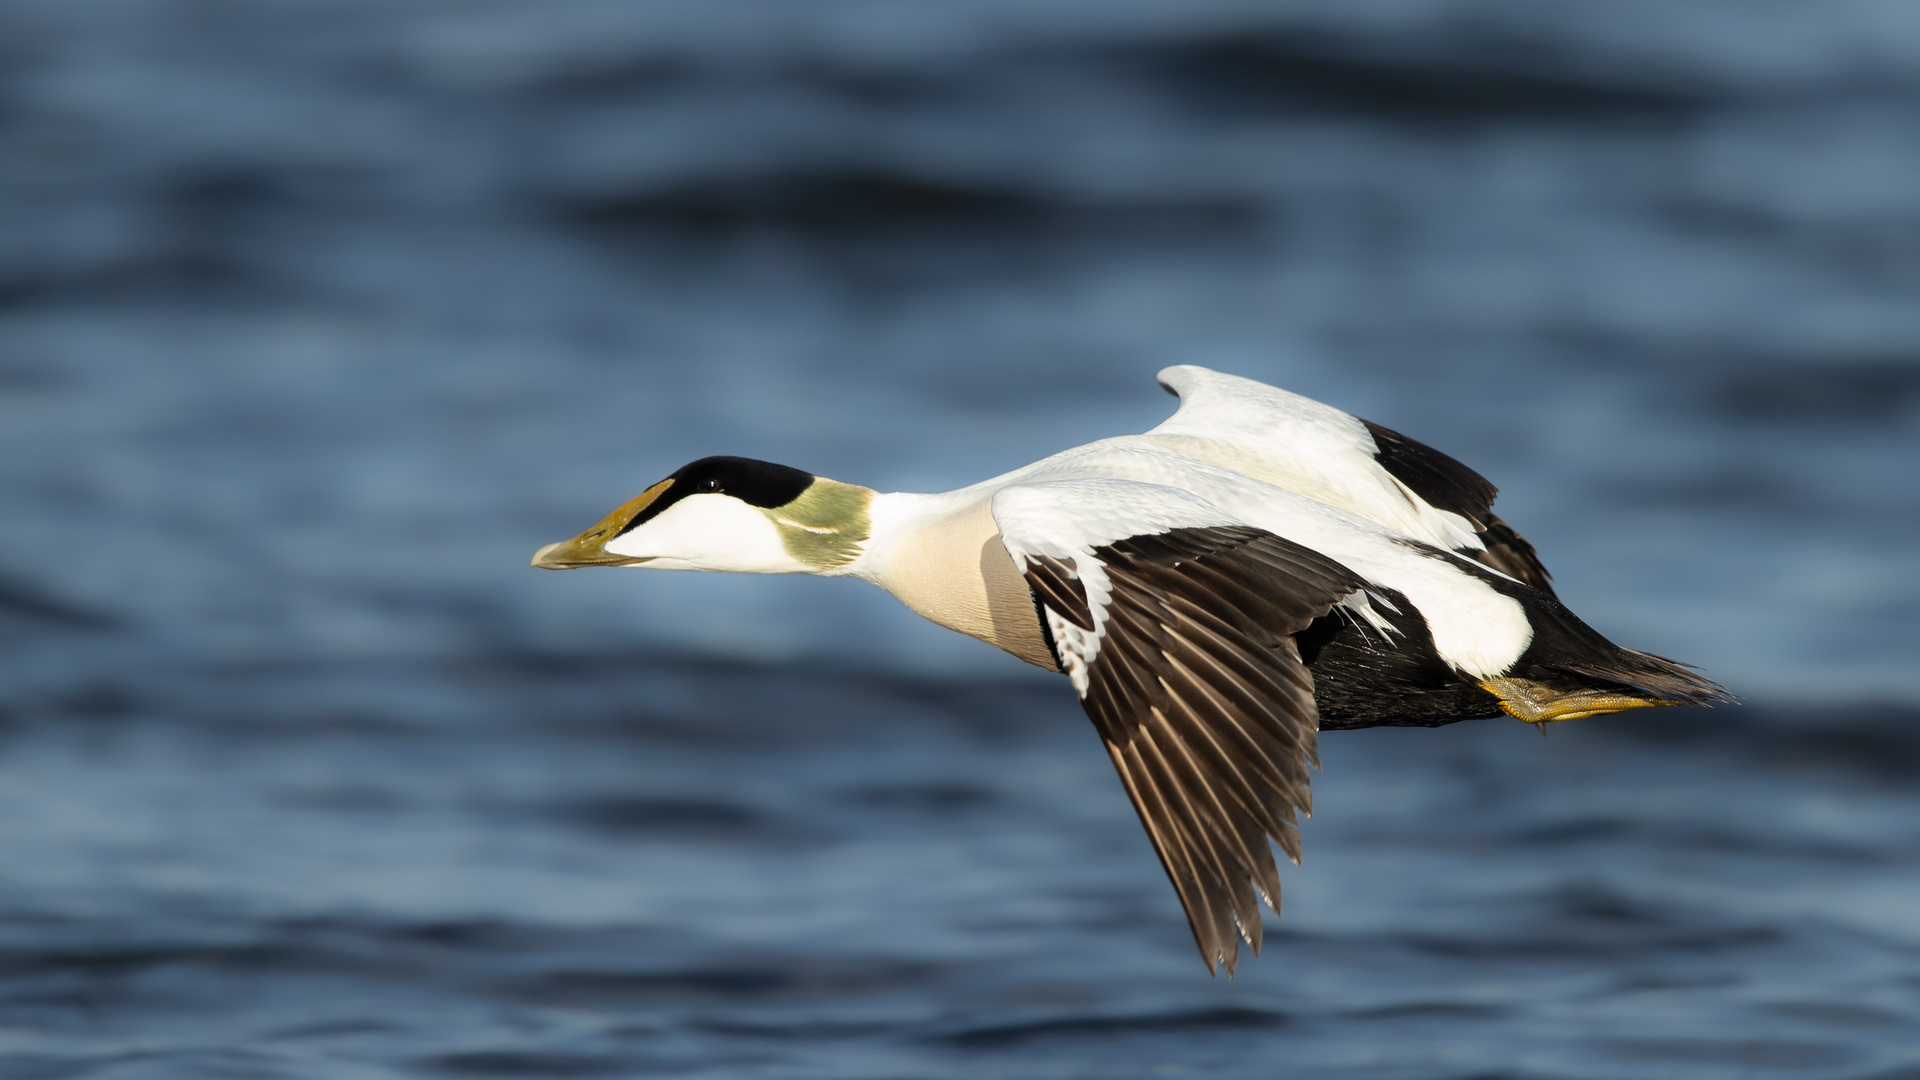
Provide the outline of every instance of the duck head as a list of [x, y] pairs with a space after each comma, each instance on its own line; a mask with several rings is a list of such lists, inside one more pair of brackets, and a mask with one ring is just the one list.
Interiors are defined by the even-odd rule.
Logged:
[[541, 547], [531, 565], [547, 569], [616, 566], [757, 573], [832, 573], [857, 559], [869, 535], [869, 509], [874, 493], [872, 489], [841, 483], [773, 463], [738, 457], [709, 457], [692, 462], [615, 509], [593, 527], [571, 539]]

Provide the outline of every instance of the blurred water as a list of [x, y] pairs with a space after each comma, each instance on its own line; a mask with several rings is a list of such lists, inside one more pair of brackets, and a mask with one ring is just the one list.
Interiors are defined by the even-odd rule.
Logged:
[[[1893, 1077], [1920, 1075], [1920, 664], [1920, 483], [1920, 13], [1904, 0], [1818, 5], [1425, 3], [482, 4], [16, 0], [0, 12], [0, 892], [0, 1073], [11, 1076], [1210, 1076]], [[1199, 361], [1311, 394], [1456, 453], [1503, 486], [1502, 513], [1540, 546], [1572, 607], [1620, 642], [1696, 661], [1757, 706], [1569, 725], [1543, 741], [1508, 723], [1332, 735], [1285, 921], [1234, 983], [1201, 975], [1172, 895], [1066, 688], [850, 582], [527, 571], [526, 557], [694, 456], [743, 453], [882, 488], [942, 489], [1165, 416], [1153, 370]]]

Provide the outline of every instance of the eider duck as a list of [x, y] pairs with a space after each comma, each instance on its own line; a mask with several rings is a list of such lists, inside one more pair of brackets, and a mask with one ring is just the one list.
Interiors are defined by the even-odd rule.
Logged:
[[1299, 862], [1296, 813], [1311, 813], [1308, 766], [1317, 766], [1317, 731], [1385, 725], [1434, 726], [1504, 713], [1534, 725], [1648, 706], [1729, 702], [1727, 692], [1680, 663], [1615, 645], [1559, 604], [1534, 549], [1491, 512], [1495, 486], [1442, 452], [1326, 405], [1250, 380], [1187, 365], [1162, 370], [1158, 381], [1181, 402], [1171, 419], [1144, 434], [1103, 439], [959, 490], [939, 494], [885, 493], [738, 456], [701, 458], [654, 484], [573, 539], [541, 547], [532, 565], [549, 569], [606, 566], [857, 577], [881, 586], [924, 617], [1067, 677], [1097, 729], [1183, 906], [1207, 969], [1234, 971], [1240, 936], [1259, 952], [1259, 898], [1278, 911], [1281, 886], [1268, 840]]

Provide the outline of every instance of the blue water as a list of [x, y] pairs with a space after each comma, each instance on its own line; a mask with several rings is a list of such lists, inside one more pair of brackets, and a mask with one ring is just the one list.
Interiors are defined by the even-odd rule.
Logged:
[[[1920, 14], [1905, 0], [1770, 9], [1730, 3], [782, 3], [208, 4], [16, 0], [0, 13], [0, 1075], [19, 1078], [569, 1076], [823, 1077], [1901, 1078], [1920, 1072], [1920, 200]], [[1166, 415], [1157, 367], [1200, 362], [1305, 392], [1444, 448], [1502, 485], [1501, 514], [1538, 545], [1571, 607], [1619, 642], [1696, 662], [1750, 705], [1566, 723], [1543, 738], [1511, 721], [1327, 735], [1306, 847], [1262, 956], [1209, 980], [1142, 833], [1067, 686], [846, 581], [530, 570], [526, 558], [695, 456], [742, 453], [885, 489], [948, 488]]]

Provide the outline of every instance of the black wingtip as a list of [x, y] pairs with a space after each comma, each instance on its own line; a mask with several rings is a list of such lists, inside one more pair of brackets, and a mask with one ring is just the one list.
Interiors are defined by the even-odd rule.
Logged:
[[1541, 561], [1534, 547], [1501, 519], [1489, 513], [1480, 537], [1484, 545], [1484, 551], [1467, 553], [1484, 564], [1522, 582], [1551, 597], [1556, 595], [1551, 583], [1553, 577]]
[[1451, 456], [1385, 427], [1363, 420], [1376, 446], [1375, 459], [1386, 471], [1435, 508], [1455, 513], [1467, 518], [1478, 529], [1484, 528], [1499, 490], [1491, 482]]

